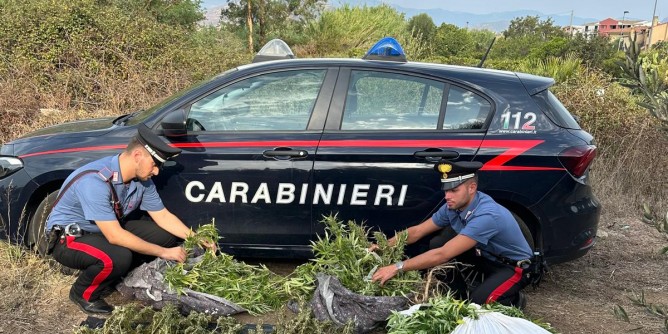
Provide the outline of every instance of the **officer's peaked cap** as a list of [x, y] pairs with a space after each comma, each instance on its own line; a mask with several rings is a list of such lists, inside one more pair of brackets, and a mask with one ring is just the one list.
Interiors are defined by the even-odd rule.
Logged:
[[445, 191], [453, 189], [463, 183], [467, 180], [474, 177], [476, 173], [483, 165], [482, 163], [475, 161], [462, 161], [456, 162], [442, 159], [434, 165], [434, 170], [440, 174], [441, 178], [441, 189]]
[[155, 161], [156, 165], [161, 166], [165, 161], [178, 155], [181, 153], [181, 149], [175, 148], [167, 144], [150, 129], [143, 124], [139, 124], [136, 138], [149, 153]]

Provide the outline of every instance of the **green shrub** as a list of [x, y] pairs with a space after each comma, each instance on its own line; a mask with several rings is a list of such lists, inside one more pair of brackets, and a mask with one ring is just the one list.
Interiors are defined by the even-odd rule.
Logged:
[[[363, 55], [365, 51], [381, 38], [386, 36], [401, 37], [407, 34], [405, 27], [406, 23], [404, 16], [389, 6], [385, 5], [373, 7], [353, 7], [345, 5], [334, 10], [325, 11], [319, 19], [310, 23], [305, 33], [310, 38], [311, 49], [315, 52], [315, 56], [347, 55], [357, 57]], [[353, 54], [349, 54], [348, 50], [358, 50]]]
[[181, 88], [243, 62], [242, 43], [232, 35], [211, 29], [194, 31], [177, 24], [162, 23], [151, 13], [132, 12], [109, 3], [91, 0], [56, 1], [46, 0], [29, 1], [4, 1], [0, 7], [0, 51], [3, 56], [0, 60], [0, 90], [8, 96], [17, 95], [27, 97], [16, 102], [3, 98], [0, 107], [10, 109], [61, 108], [110, 109], [120, 111], [147, 106]]
[[557, 83], [564, 82], [570, 78], [576, 76], [582, 72], [581, 60], [571, 53], [561, 57], [550, 56], [546, 58], [530, 58], [519, 63], [514, 69], [515, 71], [533, 74], [553, 78]]

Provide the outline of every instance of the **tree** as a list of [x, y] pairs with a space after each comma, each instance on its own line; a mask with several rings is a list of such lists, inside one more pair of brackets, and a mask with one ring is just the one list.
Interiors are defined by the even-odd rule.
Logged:
[[432, 40], [436, 32], [436, 26], [431, 18], [427, 13], [423, 13], [418, 15], [411, 17], [408, 22], [407, 29], [413, 37], [417, 37], [424, 41]]
[[335, 9], [323, 12], [319, 19], [310, 23], [306, 32], [309, 39], [309, 48], [314, 49], [314, 55], [322, 56], [326, 55], [330, 56], [335, 55], [353, 57], [363, 56], [365, 51], [382, 37], [391, 36], [396, 37], [403, 47], [408, 56], [410, 51], [406, 41], [406, 22], [404, 15], [388, 5], [384, 5], [372, 7], [365, 6], [361, 7], [353, 7], [345, 5]]
[[438, 55], [447, 57], [452, 56], [461, 56], [470, 55], [475, 46], [472, 37], [467, 31], [452, 24], [443, 23], [437, 28], [434, 44], [435, 42], [435, 50]]
[[[597, 35], [586, 37], [581, 34], [577, 34], [569, 40], [567, 47], [569, 52], [574, 53], [578, 58], [582, 59], [583, 63], [589, 67], [593, 67], [609, 71], [605, 67], [606, 63], [615, 61], [617, 52], [615, 47], [607, 37]], [[620, 73], [610, 73], [615, 76]], [[619, 66], [614, 66], [614, 68], [619, 69]]]
[[566, 37], [555, 37], [539, 45], [536, 48], [532, 49], [529, 56], [532, 58], [541, 59], [545, 59], [549, 57], [560, 57], [564, 56], [568, 53], [569, 49], [568, 45], [569, 41]]
[[[252, 45], [252, 49], [267, 42], [269, 36], [273, 34], [283, 34], [296, 28], [305, 28], [305, 23], [317, 17], [324, 7], [326, 0], [228, 0], [228, 6], [221, 11], [221, 18], [222, 24], [235, 32], [246, 35]], [[252, 43], [254, 38], [257, 43]]]
[[554, 37], [565, 37], [566, 33], [558, 26], [555, 26], [551, 18], [549, 18], [541, 22], [538, 16], [528, 16], [520, 18], [516, 18], [512, 20], [507, 30], [502, 33], [506, 39], [522, 38], [526, 37], [535, 38], [542, 41], [546, 41]]
[[108, 0], [99, 2], [109, 5], [114, 5], [123, 10], [130, 15], [147, 15], [155, 18], [158, 22], [170, 25], [177, 25], [191, 30], [196, 27], [196, 23], [204, 18], [204, 13], [200, 8], [201, 0], [146, 0], [142, 1], [130, 0]]

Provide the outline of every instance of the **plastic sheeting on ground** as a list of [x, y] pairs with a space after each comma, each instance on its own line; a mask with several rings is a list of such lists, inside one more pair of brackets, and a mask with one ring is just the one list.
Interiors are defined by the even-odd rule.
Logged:
[[354, 293], [344, 287], [336, 277], [328, 275], [319, 272], [316, 276], [318, 284], [310, 304], [316, 318], [321, 321], [331, 321], [339, 326], [343, 326], [350, 322], [354, 323], [354, 329], [356, 333], [364, 333], [370, 331], [386, 320], [394, 309], [396, 311], [406, 308], [409, 300], [401, 296], [366, 296]]
[[463, 318], [463, 323], [457, 326], [451, 334], [550, 334], [550, 332], [528, 320], [521, 318], [511, 317], [498, 312], [480, 310], [478, 313], [478, 319], [473, 319], [469, 317]]
[[[226, 299], [213, 295], [199, 292], [188, 289], [184, 289], [182, 294], [172, 291], [164, 281], [164, 273], [168, 266], [168, 262], [159, 258], [151, 262], [142, 265], [131, 271], [121, 283], [117, 285], [116, 289], [125, 297], [133, 297], [139, 300], [150, 304], [157, 309], [161, 309], [167, 303], [171, 303], [177, 305], [182, 313], [187, 314], [191, 311], [195, 311], [204, 313], [215, 316], [222, 316], [235, 314], [245, 312], [245, 309]], [[188, 263], [196, 263], [202, 260], [200, 256], [196, 258], [188, 259]]]

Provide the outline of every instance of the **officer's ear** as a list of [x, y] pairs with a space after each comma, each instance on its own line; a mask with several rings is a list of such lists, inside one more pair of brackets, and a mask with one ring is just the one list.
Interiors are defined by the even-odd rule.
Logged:
[[477, 186], [478, 184], [476, 178], [472, 178], [468, 183], [468, 187], [467, 187], [470, 193], [475, 193], [477, 190]]
[[139, 147], [135, 147], [131, 152], [131, 155], [136, 163], [138, 163], [145, 154], [144, 155], [144, 150], [143, 148], [138, 146]]

